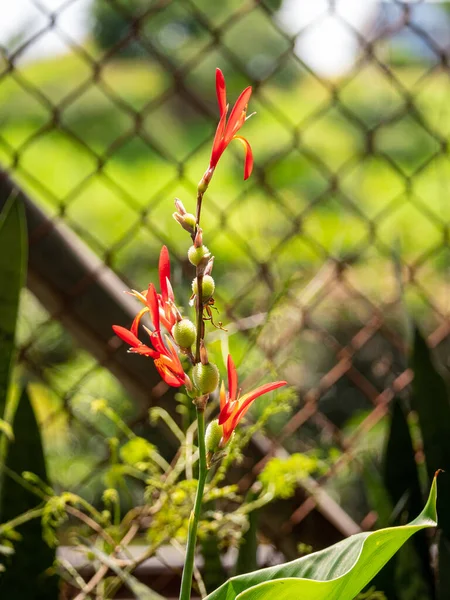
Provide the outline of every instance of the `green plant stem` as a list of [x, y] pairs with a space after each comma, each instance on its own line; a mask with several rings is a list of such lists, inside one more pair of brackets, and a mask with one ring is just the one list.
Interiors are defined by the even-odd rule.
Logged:
[[3, 535], [5, 531], [16, 528], [21, 525], [33, 519], [41, 517], [44, 511], [44, 508], [38, 508], [33, 510], [29, 510], [26, 512], [21, 514], [17, 517], [8, 521], [0, 526], [0, 535]]
[[[197, 322], [196, 324], [197, 328], [196, 349], [194, 362], [196, 363], [200, 362], [200, 352], [201, 342], [204, 336], [203, 307], [202, 287], [203, 279], [203, 274], [204, 268], [197, 267], [196, 271], [197, 285], [196, 311], [197, 315]], [[197, 196], [196, 223], [196, 233], [200, 226], [201, 210], [203, 197], [203, 193], [199, 192]], [[195, 239], [195, 233], [193, 236], [193, 242]]]
[[204, 411], [198, 408], [197, 409], [198, 436], [199, 456], [199, 472], [198, 483], [194, 505], [189, 519], [187, 547], [181, 585], [179, 600], [190, 600], [192, 583], [198, 525], [202, 504], [204, 489], [208, 471], [206, 460], [205, 435], [205, 426]]
[[198, 228], [200, 225], [202, 202], [204, 193], [198, 192], [197, 197], [196, 217], [196, 222]]
[[197, 312], [197, 335], [196, 344], [195, 363], [200, 363], [200, 353], [201, 343], [204, 336], [203, 309], [202, 286], [203, 278], [203, 274], [197, 267], [197, 291], [198, 289], [197, 298], [197, 304], [196, 308]]

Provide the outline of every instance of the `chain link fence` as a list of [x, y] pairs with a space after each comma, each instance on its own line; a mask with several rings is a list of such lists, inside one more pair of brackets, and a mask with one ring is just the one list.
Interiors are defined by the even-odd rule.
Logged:
[[[448, 218], [450, 109], [448, 104], [450, 12], [446, 3], [370, 2], [364, 9], [338, 2], [305, 3], [299, 0], [228, 1], [214, 6], [204, 0], [60, 2], [27, 1], [27, 26], [0, 48], [0, 164], [44, 213], [50, 226], [75, 235], [128, 286], [143, 290], [156, 276], [157, 259], [162, 242], [170, 248], [177, 299], [188, 298], [192, 274], [185, 256], [188, 242], [171, 216], [174, 196], [193, 211], [197, 182], [206, 167], [217, 119], [213, 80], [214, 67], [222, 67], [233, 99], [250, 82], [254, 89], [250, 109], [257, 113], [244, 127], [256, 154], [253, 178], [242, 184], [240, 148], [223, 157], [203, 206], [205, 241], [215, 256], [216, 304], [228, 333], [212, 331], [209, 336], [218, 358], [231, 349], [247, 386], [271, 371], [288, 380], [297, 393], [291, 414], [279, 416], [269, 425], [262, 455], [255, 457], [253, 470], [239, 481], [244, 488], [271, 456], [286, 452], [316, 452], [328, 465], [313, 490], [283, 514], [282, 535], [298, 531], [300, 538], [308, 533], [307, 517], [316, 509], [320, 492], [334, 499], [349, 514], [347, 533], [372, 526], [376, 519], [361, 484], [368, 462], [379, 461], [390, 399], [407, 392], [411, 377], [406, 360], [410, 314], [417, 319], [446, 361], [449, 338]], [[23, 297], [20, 326], [20, 361], [30, 382], [49, 457], [51, 473], [56, 484], [94, 497], [102, 482], [109, 450], [104, 438], [114, 434], [111, 425], [89, 411], [92, 399], [104, 398], [141, 433], [146, 416], [110, 371], [109, 359], [99, 360], [101, 342], [107, 357], [125, 352], [104, 335], [95, 348], [81, 335], [72, 338], [87, 279], [75, 277], [58, 307], [33, 287]], [[49, 272], [70, 271], [74, 266], [48, 254], [44, 261]], [[35, 59], [48, 40], [65, 51]], [[88, 306], [93, 321], [105, 319], [101, 302]], [[82, 35], [74, 29], [84, 6]], [[264, 405], [262, 400], [250, 418], [256, 418]], [[92, 270], [89, 282], [102, 270]], [[326, 518], [333, 523], [333, 508]]]

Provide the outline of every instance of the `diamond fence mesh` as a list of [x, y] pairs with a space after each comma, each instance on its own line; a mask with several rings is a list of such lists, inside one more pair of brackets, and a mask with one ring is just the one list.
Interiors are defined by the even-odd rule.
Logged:
[[[216, 302], [228, 334], [212, 331], [210, 337], [218, 357], [231, 348], [247, 384], [259, 381], [269, 370], [288, 380], [297, 393], [291, 414], [279, 417], [268, 427], [264, 456], [255, 457], [251, 475], [244, 475], [241, 484], [258, 473], [269, 457], [284, 452], [318, 452], [330, 467], [317, 480], [317, 487], [283, 515], [283, 536], [299, 527], [315, 509], [321, 492], [335, 499], [350, 517], [348, 531], [372, 526], [375, 518], [361, 484], [368, 460], [379, 459], [389, 402], [397, 394], [406, 394], [412, 377], [407, 368], [408, 310], [427, 332], [431, 345], [445, 349], [449, 342], [448, 214], [450, 109], [448, 104], [450, 15], [446, 3], [372, 2], [363, 10], [339, 2], [261, 1], [211, 3], [201, 0], [160, 1], [132, 0], [23, 2], [28, 25], [0, 48], [1, 165], [58, 228], [63, 223], [130, 287], [143, 290], [155, 278], [160, 244], [170, 247], [178, 299], [188, 298], [191, 273], [185, 255], [188, 242], [171, 216], [174, 196], [193, 211], [197, 183], [207, 164], [217, 116], [213, 86], [214, 68], [219, 65], [226, 74], [230, 95], [251, 83], [254, 89], [250, 108], [258, 113], [245, 126], [256, 160], [254, 176], [243, 185], [239, 149], [223, 157], [203, 206], [205, 240], [215, 256]], [[58, 485], [95, 497], [109, 451], [105, 438], [114, 433], [112, 426], [90, 412], [91, 400], [103, 397], [140, 432], [146, 416], [88, 344], [74, 341], [63, 320], [79, 309], [83, 280], [66, 291], [63, 307], [42, 304], [29, 290], [23, 296], [20, 325], [20, 359], [28, 377], [43, 430], [53, 478]], [[56, 56], [35, 58], [47, 41], [65, 49]], [[85, 20], [82, 37], [74, 29], [82, 8]], [[125, 351], [104, 338], [105, 351]], [[104, 309], [100, 303], [89, 310], [100, 319]], [[262, 401], [250, 418], [257, 417]]]

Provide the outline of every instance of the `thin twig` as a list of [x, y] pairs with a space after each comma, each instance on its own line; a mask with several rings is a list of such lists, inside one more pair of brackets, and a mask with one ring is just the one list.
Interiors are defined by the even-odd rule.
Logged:
[[78, 509], [70, 505], [66, 504], [66, 508], [67, 512], [76, 518], [83, 522], [94, 531], [100, 535], [105, 541], [113, 547], [115, 547], [116, 543], [114, 539], [94, 520], [90, 517]]
[[74, 600], [85, 600], [89, 593], [91, 593], [95, 588], [102, 580], [106, 575], [109, 569], [108, 565], [101, 565], [98, 570], [95, 574], [83, 588], [80, 592], [75, 598]]

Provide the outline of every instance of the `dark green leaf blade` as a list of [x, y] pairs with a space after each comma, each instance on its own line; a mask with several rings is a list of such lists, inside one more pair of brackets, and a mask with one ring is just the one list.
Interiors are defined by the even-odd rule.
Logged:
[[[33, 519], [16, 529], [23, 539], [15, 543], [15, 552], [12, 557], [3, 561], [6, 569], [0, 577], [0, 598], [7, 598], [43, 600], [58, 600], [58, 581], [56, 577], [46, 575], [45, 571], [52, 566], [56, 553], [42, 540], [41, 520]], [[20, 476], [23, 471], [31, 471], [43, 481], [47, 481], [46, 468], [39, 429], [27, 391], [23, 390], [14, 416], [13, 427], [15, 438], [8, 448], [6, 462], [7, 469]], [[4, 523], [38, 506], [40, 499], [9, 476], [5, 476], [0, 507], [0, 523]]]
[[[384, 479], [393, 507], [401, 507], [401, 512], [406, 513], [408, 518], [420, 511], [422, 500], [422, 495], [412, 439], [407, 418], [400, 399], [396, 397], [391, 404], [391, 425], [385, 451], [384, 468]], [[429, 547], [425, 531], [419, 531], [412, 541], [420, 566], [424, 585], [428, 588], [430, 597], [434, 597], [434, 575], [431, 568]], [[419, 573], [411, 573], [410, 581], [417, 577]], [[416, 572], [416, 564], [410, 563], [410, 567]], [[408, 567], [404, 560], [403, 570]]]
[[[257, 535], [259, 510], [253, 510], [248, 514], [249, 524], [248, 529], [244, 534], [240, 543], [238, 556], [236, 566], [235, 574], [238, 575], [247, 573], [257, 569], [257, 558], [258, 540]], [[246, 498], [247, 502], [255, 500], [257, 496], [254, 492], [250, 491]]]
[[12, 196], [0, 214], [0, 418], [4, 416], [7, 395], [9, 387], [9, 381], [14, 351], [15, 333], [20, 293], [25, 281], [27, 259], [26, 226], [24, 209], [22, 203]]
[[414, 371], [412, 406], [418, 415], [427, 468], [430, 480], [436, 470], [442, 469], [446, 472], [440, 477], [440, 491], [438, 503], [438, 510], [440, 517], [439, 526], [450, 541], [450, 512], [448, 508], [450, 504], [450, 405], [446, 383], [434, 364], [431, 353], [418, 328], [415, 327], [414, 346], [412, 361], [412, 367]]

